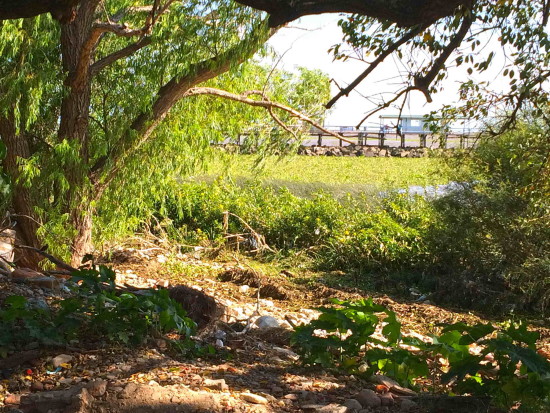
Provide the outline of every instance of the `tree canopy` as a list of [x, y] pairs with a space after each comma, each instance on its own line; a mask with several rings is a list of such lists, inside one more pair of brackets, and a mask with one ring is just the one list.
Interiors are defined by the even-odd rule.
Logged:
[[[143, 185], [133, 185], [134, 189], [153, 187], [150, 178], [173, 174], [186, 168], [185, 156], [204, 150], [211, 140], [231, 132], [245, 116], [215, 116], [211, 99], [202, 95], [216, 96], [267, 109], [282, 126], [290, 108], [283, 103], [274, 108], [269, 87], [269, 72], [244, 74], [246, 70], [225, 82], [217, 77], [237, 67], [259, 50], [274, 31], [269, 28], [262, 13], [232, 2], [206, 2], [146, 1], [139, 7], [129, 0], [89, 0], [80, 2], [75, 18], [59, 25], [48, 15], [3, 22], [0, 32], [0, 50], [5, 62], [0, 68], [0, 136], [7, 149], [3, 167], [15, 185], [13, 207], [19, 223], [21, 243], [40, 249], [43, 237], [49, 233], [64, 234], [71, 248], [75, 264], [90, 248], [92, 219], [104, 196], [129, 195], [124, 189], [139, 181]], [[312, 107], [311, 98], [304, 104], [291, 96], [286, 102]], [[166, 156], [166, 149], [175, 154], [170, 160]], [[242, 95], [248, 88], [260, 91]], [[222, 92], [219, 86], [231, 88]]]
[[[207, 107], [195, 104], [212, 95], [266, 109], [280, 126], [285, 128], [284, 112], [307, 122], [312, 120], [283, 104], [275, 104], [263, 88], [250, 90], [220, 90], [213, 80], [241, 64], [257, 52], [279, 25], [304, 15], [336, 11], [354, 13], [343, 16], [339, 24], [344, 32], [343, 43], [332, 48], [336, 59], [348, 59], [350, 51], [368, 64], [364, 72], [328, 102], [327, 108], [349, 93], [393, 54], [400, 58], [407, 68], [406, 80], [392, 98], [382, 101], [367, 117], [386, 107], [403, 105], [409, 93], [420, 90], [428, 100], [441, 89], [450, 67], [463, 66], [470, 77], [460, 85], [461, 107], [444, 106], [443, 116], [485, 119], [489, 113], [503, 115], [489, 127], [493, 133], [499, 133], [513, 125], [521, 110], [528, 107], [536, 116], [547, 117], [550, 42], [548, 38], [548, 2], [541, 0], [476, 1], [402, 0], [389, 2], [375, 1], [292, 1], [202, 1], [148, 0], [138, 4], [129, 0], [53, 0], [46, 2], [26, 0], [22, 2], [0, 1], [0, 18], [40, 15], [34, 18], [4, 21], [0, 29], [0, 50], [5, 62], [0, 68], [0, 134], [8, 150], [2, 165], [17, 186], [13, 202], [17, 214], [29, 225], [22, 231], [24, 243], [39, 248], [38, 232], [70, 227], [73, 255], [80, 258], [91, 243], [91, 217], [105, 193], [126, 185], [144, 165], [140, 160], [165, 145], [160, 137], [195, 136], [187, 145], [190, 152], [196, 152], [208, 145], [202, 128], [185, 116], [210, 114], [210, 122], [220, 122]], [[477, 75], [488, 70], [496, 61], [503, 67], [494, 75], [508, 78], [508, 90], [494, 91], [488, 82], [480, 81]], [[38, 223], [47, 210], [54, 210], [61, 219], [39, 230]], [[503, 58], [496, 59], [496, 50], [490, 50], [490, 38], [497, 39]], [[271, 13], [266, 15], [243, 4]]]

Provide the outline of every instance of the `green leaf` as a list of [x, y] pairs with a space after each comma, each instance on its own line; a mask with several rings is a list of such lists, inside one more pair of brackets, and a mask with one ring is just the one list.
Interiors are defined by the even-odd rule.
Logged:
[[391, 311], [387, 311], [388, 315], [383, 321], [388, 324], [383, 327], [382, 332], [388, 340], [389, 344], [396, 344], [400, 340], [401, 336], [401, 323], [397, 319], [395, 313]]
[[509, 356], [514, 363], [519, 361], [526, 366], [529, 371], [539, 374], [542, 376], [550, 376], [550, 362], [549, 362], [535, 351], [529, 348], [521, 347], [505, 340], [497, 339], [487, 341], [487, 345], [495, 351], [503, 352]]
[[4, 303], [8, 305], [12, 309], [25, 309], [27, 300], [25, 297], [17, 295], [12, 295], [7, 297], [4, 301]]
[[470, 355], [466, 357], [451, 363], [451, 366], [448, 372], [442, 375], [442, 379], [443, 383], [448, 383], [452, 379], [456, 377], [461, 380], [467, 375], [475, 375], [481, 370], [486, 369], [490, 369], [491, 367], [479, 365], [483, 359], [482, 357], [474, 356]]
[[527, 331], [527, 324], [523, 322], [517, 323], [510, 322], [510, 325], [502, 332], [513, 340], [518, 342], [527, 344], [529, 347], [534, 349], [537, 341], [540, 337], [539, 333], [535, 331]]

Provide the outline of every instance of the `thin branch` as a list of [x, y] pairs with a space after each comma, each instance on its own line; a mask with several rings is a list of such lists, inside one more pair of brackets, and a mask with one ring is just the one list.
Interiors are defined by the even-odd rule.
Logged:
[[152, 41], [150, 37], [143, 37], [142, 39], [104, 57], [91, 65], [90, 70], [91, 76], [94, 76], [106, 67], [117, 61], [121, 59], [129, 56], [133, 54], [137, 51], [151, 44]]
[[247, 97], [247, 94], [239, 95], [222, 90], [208, 87], [196, 87], [188, 90], [185, 96], [209, 95], [219, 97], [257, 107], [261, 107], [269, 110], [278, 109], [288, 113], [294, 117], [306, 122], [325, 133], [335, 137], [347, 143], [354, 144], [354, 143], [336, 132], [330, 131], [307, 116], [292, 108], [282, 104], [268, 100], [255, 100]]
[[104, 22], [96, 22], [93, 27], [93, 31], [97, 34], [97, 37], [103, 33], [109, 32], [114, 34], [120, 37], [129, 37], [140, 36], [146, 33], [148, 27], [146, 26], [138, 29], [134, 29], [130, 28], [125, 24], [120, 24]]
[[81, 58], [82, 65], [89, 61], [89, 57], [99, 41], [101, 37], [107, 33], [115, 34], [116, 36], [129, 38], [139, 36], [139, 40], [134, 43], [128, 45], [123, 48], [108, 55], [93, 64], [89, 67], [90, 73], [93, 77], [103, 69], [116, 61], [129, 56], [142, 48], [151, 44], [151, 40], [148, 36], [152, 31], [153, 27], [162, 15], [166, 13], [175, 0], [168, 0], [162, 6], [158, 7], [158, 0], [155, 0], [154, 5], [150, 6], [144, 6], [132, 7], [127, 10], [138, 12], [148, 12], [143, 27], [136, 29], [129, 28], [126, 24], [116, 24], [125, 14], [118, 15], [108, 22], [98, 22], [94, 23], [89, 39], [83, 47], [83, 51], [87, 53], [87, 60], [85, 55]]
[[278, 29], [267, 29], [266, 21], [261, 21], [252, 31], [248, 37], [242, 40], [234, 46], [223, 53], [192, 65], [188, 70], [189, 75], [183, 76], [175, 76], [160, 88], [151, 109], [138, 115], [127, 130], [113, 147], [113, 151], [109, 157], [109, 163], [104, 160], [100, 160], [92, 167], [90, 179], [96, 183], [96, 197], [100, 197], [102, 193], [120, 170], [129, 156], [137, 151], [150, 137], [155, 129], [166, 116], [172, 107], [185, 96], [187, 91], [193, 87], [217, 76], [227, 71], [233, 66], [241, 63], [255, 53], [260, 45], [265, 43], [272, 35], [276, 33]]
[[390, 55], [397, 50], [401, 46], [412, 39], [419, 34], [425, 29], [425, 26], [418, 26], [407, 33], [397, 41], [386, 48], [369, 66], [366, 70], [362, 73], [351, 83], [345, 89], [340, 89], [339, 93], [330, 100], [325, 106], [328, 110], [343, 96], [348, 96], [350, 92], [354, 89], [380, 64]]
[[[298, 137], [294, 131], [287, 125], [274, 113], [273, 108], [267, 108], [269, 114], [276, 123], [288, 133], [294, 137], [294, 139], [298, 140]], [[245, 92], [241, 95], [244, 97], [247, 97], [255, 95], [258, 95], [262, 97], [262, 99], [268, 101], [269, 99], [265, 93], [265, 84], [264, 86], [264, 90], [262, 91], [253, 90]]]
[[408, 87], [399, 92], [390, 100], [381, 105], [375, 109], [367, 113], [367, 114], [359, 123], [356, 127], [357, 129], [370, 117], [376, 113], [390, 106], [405, 94], [407, 94], [413, 90], [417, 89], [416, 88], [412, 86], [408, 86]]
[[151, 13], [153, 9], [153, 5], [145, 5], [143, 6], [134, 6], [126, 8], [124, 8], [117, 12], [116, 14], [109, 18], [109, 22], [117, 23], [121, 20], [127, 15], [131, 13]]

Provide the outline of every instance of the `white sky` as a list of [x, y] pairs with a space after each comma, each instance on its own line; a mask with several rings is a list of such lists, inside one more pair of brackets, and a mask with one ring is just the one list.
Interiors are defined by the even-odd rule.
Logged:
[[[332, 54], [327, 51], [331, 46], [341, 41], [342, 33], [336, 22], [341, 18], [336, 13], [316, 16], [307, 16], [290, 24], [288, 28], [282, 29], [268, 42], [279, 55], [283, 55], [277, 67], [291, 71], [300, 66], [322, 70], [344, 87], [356, 78], [367, 67], [366, 63], [355, 60], [342, 61], [333, 61]], [[327, 117], [326, 125], [355, 126], [374, 105], [363, 97], [386, 93], [386, 101], [393, 92], [401, 88], [401, 71], [404, 65], [391, 56], [372, 73], [347, 97], [341, 97]], [[444, 84], [444, 91], [433, 95], [433, 103], [428, 104], [420, 92], [413, 91], [403, 110], [403, 115], [423, 115], [439, 108], [444, 104], [455, 104], [457, 99], [458, 79], [457, 74], [462, 78], [466, 77], [464, 69], [450, 69], [448, 78]], [[362, 125], [372, 128], [379, 126], [379, 114], [395, 115], [399, 113], [399, 108], [389, 108], [375, 114]], [[333, 95], [338, 91], [335, 85], [331, 85]]]

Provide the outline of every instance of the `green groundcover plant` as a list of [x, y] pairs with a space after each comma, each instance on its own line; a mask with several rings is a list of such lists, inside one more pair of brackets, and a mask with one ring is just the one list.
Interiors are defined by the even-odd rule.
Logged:
[[[519, 403], [523, 408], [536, 410], [550, 407], [550, 363], [536, 351], [537, 332], [529, 331], [525, 323], [509, 321], [498, 326], [483, 323], [468, 325], [463, 323], [443, 324], [440, 335], [432, 335], [429, 342], [401, 334], [401, 325], [394, 312], [381, 305], [375, 304], [371, 298], [353, 301], [332, 300], [335, 306], [319, 308], [320, 316], [308, 324], [296, 328], [292, 338], [293, 345], [299, 351], [303, 364], [337, 368], [355, 375], [369, 375], [380, 373], [393, 377], [403, 385], [412, 386], [420, 379], [438, 380], [441, 388], [449, 390], [454, 394], [490, 395], [498, 406], [510, 407]], [[439, 365], [441, 357], [446, 361], [446, 366]]]
[[[36, 343], [40, 346], [54, 346], [69, 343], [91, 342], [118, 343], [137, 345], [145, 342], [148, 338], [157, 337], [162, 333], [173, 332], [180, 334], [190, 350], [193, 345], [190, 339], [191, 334], [195, 331], [196, 325], [186, 314], [180, 304], [169, 297], [167, 290], [150, 290], [139, 296], [133, 293], [116, 291], [114, 283], [115, 272], [104, 266], [100, 266], [98, 270], [84, 269], [73, 273], [71, 287], [74, 294], [51, 305], [39, 304], [22, 296], [14, 295], [6, 298], [0, 311], [0, 356], [6, 356], [7, 352], [22, 348], [32, 343]], [[181, 351], [186, 347], [179, 342], [177, 346]]]

